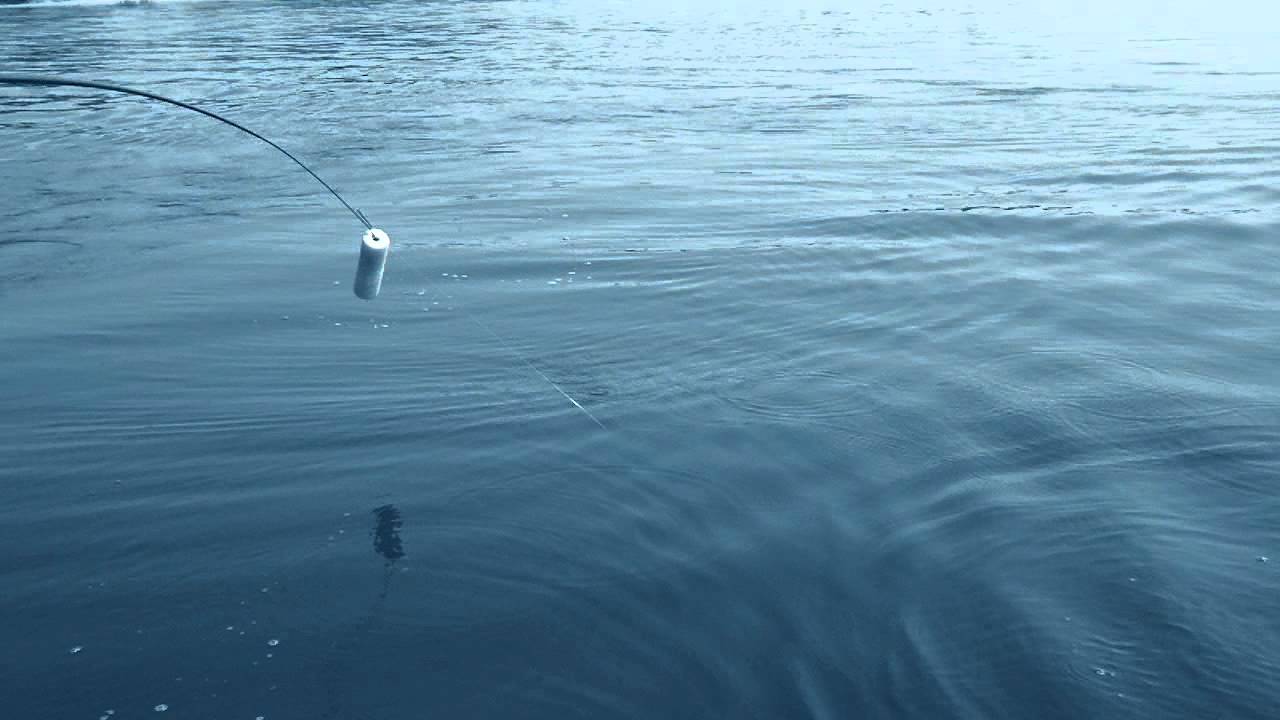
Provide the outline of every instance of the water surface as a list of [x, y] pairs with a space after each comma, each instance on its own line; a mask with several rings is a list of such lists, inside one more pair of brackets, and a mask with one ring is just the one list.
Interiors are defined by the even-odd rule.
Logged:
[[[229, 128], [171, 107], [80, 90], [0, 89], [0, 694], [12, 718], [270, 718], [1209, 718], [1269, 718], [1280, 703], [1280, 494], [1280, 258], [1277, 254], [1280, 51], [1265, 12], [1230, 5], [1126, 10], [1095, 2], [1051, 17], [1001, 3], [771, 4], [578, 2], [250, 2], [44, 3], [0, 10], [0, 72], [68, 75], [148, 88], [224, 113], [293, 150], [392, 235], [394, 247], [381, 298], [364, 304], [349, 292], [361, 227], [295, 165]], [[601, 420], [603, 431], [548, 384], [549, 379]]]

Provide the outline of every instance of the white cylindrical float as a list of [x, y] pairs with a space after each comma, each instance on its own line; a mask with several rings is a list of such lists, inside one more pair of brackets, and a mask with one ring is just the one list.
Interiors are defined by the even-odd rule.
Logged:
[[371, 300], [379, 294], [390, 246], [390, 238], [384, 231], [375, 228], [369, 230], [363, 235], [354, 286], [354, 294], [361, 299]]

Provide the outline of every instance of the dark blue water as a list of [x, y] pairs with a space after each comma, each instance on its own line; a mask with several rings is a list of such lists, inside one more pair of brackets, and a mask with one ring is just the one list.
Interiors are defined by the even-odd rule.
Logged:
[[[394, 238], [382, 297], [366, 304], [350, 294], [361, 226], [295, 165], [229, 128], [168, 106], [81, 90], [0, 88], [0, 700], [5, 718], [925, 718], [1275, 718], [1280, 702], [1280, 53], [1274, 12], [1242, 5], [1078, 3], [1053, 11], [1002, 3], [646, 3], [527, 0], [504, 2], [250, 2], [51, 4], [0, 11], [0, 73], [64, 74], [150, 88], [228, 115], [295, 151]], [[602, 430], [549, 384], [555, 383], [605, 425]]]

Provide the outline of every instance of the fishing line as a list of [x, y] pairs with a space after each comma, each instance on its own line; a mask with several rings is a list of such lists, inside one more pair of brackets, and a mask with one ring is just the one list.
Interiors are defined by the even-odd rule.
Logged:
[[[605, 431], [609, 429], [603, 422], [547, 375], [525, 355], [518, 350], [506, 339], [474, 315], [461, 306], [454, 306], [460, 313], [483, 331], [489, 335], [510, 355], [516, 358], [543, 380], [581, 412], [595, 424]], [[434, 304], [441, 292], [441, 285], [437, 279], [432, 279], [432, 283], [437, 288], [429, 303]]]
[[0, 75], [0, 85], [9, 85], [39, 87], [77, 87], [132, 95], [165, 103], [195, 112], [226, 124], [263, 142], [277, 150], [299, 166], [318, 182], [344, 206], [367, 230], [362, 240], [360, 257], [354, 291], [357, 296], [367, 300], [377, 296], [379, 292], [390, 241], [385, 232], [376, 229], [364, 214], [345, 200], [335, 189], [302, 161], [279, 145], [262, 135], [236, 122], [216, 113], [182, 101], [147, 91], [106, 83], [51, 76], [20, 76]]
[[575, 399], [558, 384], [549, 378], [546, 374], [512, 346], [503, 338], [473, 315], [466, 313], [468, 318], [479, 327], [495, 339], [509, 353], [521, 360], [524, 364], [545, 381], [561, 395], [603, 430], [608, 430], [605, 424]]

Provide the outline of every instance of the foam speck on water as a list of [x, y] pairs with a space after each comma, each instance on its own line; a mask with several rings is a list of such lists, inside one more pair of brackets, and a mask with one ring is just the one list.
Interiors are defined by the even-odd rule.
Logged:
[[270, 639], [267, 644], [274, 647], [275, 646], [279, 645], [279, 640], [277, 639]]
[[69, 649], [70, 654], [78, 654], [83, 650], [83, 646], [75, 646]]
[[161, 704], [155, 705], [154, 710], [156, 712], [164, 712], [169, 709], [167, 704]]

